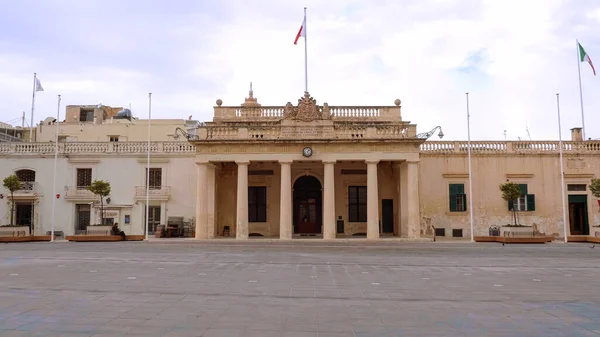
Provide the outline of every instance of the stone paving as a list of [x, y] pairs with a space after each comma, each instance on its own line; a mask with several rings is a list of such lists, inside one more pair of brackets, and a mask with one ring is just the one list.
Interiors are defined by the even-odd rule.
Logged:
[[263, 243], [251, 240], [246, 243], [217, 244], [140, 242], [88, 243], [35, 243], [5, 244], [0, 246], [0, 336], [150, 336], [259, 337], [470, 336], [600, 336], [600, 245], [592, 250], [588, 244], [509, 245], [457, 243], [337, 243], [316, 242]]

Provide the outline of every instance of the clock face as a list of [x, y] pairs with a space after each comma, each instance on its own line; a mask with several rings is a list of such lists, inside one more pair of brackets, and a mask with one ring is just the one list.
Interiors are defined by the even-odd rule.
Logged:
[[309, 147], [305, 147], [303, 150], [303, 155], [306, 157], [310, 157], [312, 154], [312, 149]]

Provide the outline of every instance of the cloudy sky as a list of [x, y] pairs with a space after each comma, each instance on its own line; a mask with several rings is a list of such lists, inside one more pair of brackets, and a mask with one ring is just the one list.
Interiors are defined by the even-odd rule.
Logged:
[[[113, 106], [131, 106], [135, 117], [148, 118], [148, 93], [152, 92], [152, 117], [210, 120], [215, 100], [221, 98], [225, 105], [239, 105], [247, 95], [249, 82], [253, 82], [255, 95], [263, 105], [285, 105], [287, 101], [296, 102], [304, 91], [304, 41], [293, 42], [303, 18], [303, 6], [308, 7], [308, 90], [320, 105], [393, 105], [394, 98], [401, 98], [403, 118], [417, 124], [420, 133], [441, 125], [448, 140], [467, 139], [465, 92], [470, 92], [472, 140], [499, 140], [520, 138], [537, 140], [558, 139], [556, 93], [560, 93], [563, 138], [569, 138], [569, 128], [582, 125], [579, 98], [576, 39], [580, 41], [600, 71], [600, 0], [308, 0], [300, 1], [278, 0], [153, 0], [0, 0], [0, 93], [3, 103], [0, 112], [0, 121], [19, 125], [23, 110], [30, 116], [33, 74], [37, 73], [45, 90], [36, 96], [35, 122], [56, 114], [58, 93], [62, 95], [62, 115], [67, 104], [103, 104]], [[581, 63], [587, 138], [600, 139], [600, 73], [595, 78], [588, 64]]]

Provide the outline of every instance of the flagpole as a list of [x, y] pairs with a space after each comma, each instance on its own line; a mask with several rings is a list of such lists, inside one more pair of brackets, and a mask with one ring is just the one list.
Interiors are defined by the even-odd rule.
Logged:
[[557, 104], [558, 123], [559, 131], [559, 155], [561, 175], [561, 188], [562, 202], [563, 220], [564, 242], [566, 243], [568, 242], [567, 229], [567, 221], [565, 197], [565, 185], [564, 178], [563, 155], [563, 149], [562, 140], [561, 125], [560, 110], [559, 93], [556, 94]]
[[57, 168], [58, 154], [58, 144], [59, 126], [60, 104], [61, 100], [61, 96], [59, 93], [58, 98], [57, 115], [55, 123], [56, 127], [55, 128], [55, 152], [54, 161], [53, 184], [53, 188], [52, 201], [53, 199], [52, 208], [51, 234], [51, 242], [55, 241], [54, 240], [55, 233], [55, 224], [56, 202], [57, 198], [56, 191]]
[[33, 123], [34, 113], [35, 102], [36, 84], [36, 73], [34, 73], [33, 88], [32, 102], [31, 115], [30, 135], [28, 136], [30, 137], [29, 141], [32, 142], [33, 142], [33, 129], [34, 121]]
[[578, 40], [576, 40], [577, 48], [577, 54], [578, 76], [579, 82], [580, 104], [581, 109], [582, 127], [582, 138], [585, 142], [586, 139], [585, 132], [584, 109], [583, 102], [582, 85], [581, 80], [580, 66], [581, 60], [581, 56], [579, 48], [579, 44]]
[[308, 92], [308, 84], [307, 65], [307, 34], [306, 13], [307, 7], [304, 7], [304, 25], [303, 29], [306, 31], [304, 31], [305, 43], [305, 92]]
[[474, 242], [474, 235], [473, 212], [473, 204], [472, 181], [471, 157], [470, 129], [470, 123], [469, 100], [469, 94], [467, 91], [466, 96], [467, 117], [468, 131], [468, 163], [469, 185], [469, 208], [470, 230], [471, 242]]
[[150, 170], [150, 156], [151, 124], [151, 97], [152, 93], [149, 93], [149, 99], [148, 122], [148, 132], [147, 155], [147, 166], [146, 189], [146, 208], [145, 231], [145, 241], [148, 241], [149, 219], [149, 188], [150, 178], [149, 174]]

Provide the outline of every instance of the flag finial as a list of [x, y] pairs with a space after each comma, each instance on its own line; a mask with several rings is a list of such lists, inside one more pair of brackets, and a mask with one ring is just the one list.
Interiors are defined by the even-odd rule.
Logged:
[[252, 98], [253, 96], [252, 82], [250, 82], [250, 84], [249, 97]]

